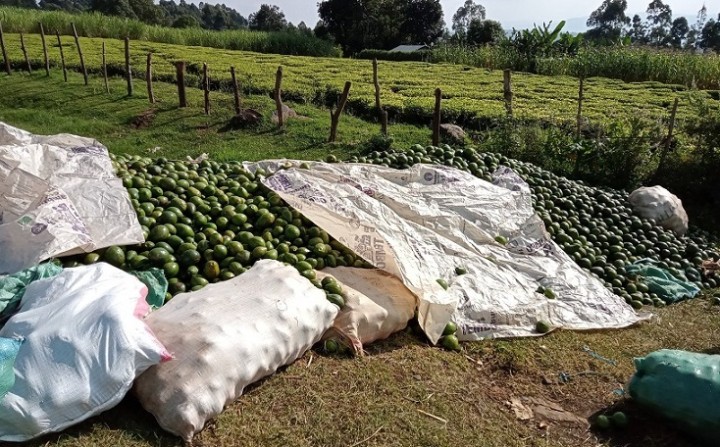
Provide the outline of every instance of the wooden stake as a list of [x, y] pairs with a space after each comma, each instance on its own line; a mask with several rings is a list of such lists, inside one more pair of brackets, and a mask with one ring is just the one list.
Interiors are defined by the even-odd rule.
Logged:
[[50, 76], [50, 66], [47, 47], [46, 42], [45, 34], [43, 24], [39, 22], [39, 25], [41, 36], [42, 45], [43, 49], [45, 66], [46, 76]]
[[676, 120], [676, 116], [679, 103], [679, 99], [675, 98], [673, 106], [671, 112], [668, 131], [668, 135], [664, 141], [664, 148], [658, 166], [655, 176], [656, 178], [662, 171], [665, 166], [667, 157], [672, 146], [672, 142]]
[[68, 81], [66, 64], [65, 61], [64, 52], [61, 40], [60, 34], [58, 30], [56, 30], [56, 35], [58, 43], [60, 53], [62, 72], [63, 70], [64, 81], [66, 82]]
[[337, 128], [339, 121], [340, 116], [345, 108], [348, 98], [351, 86], [351, 81], [346, 81], [343, 92], [340, 99], [338, 106], [334, 113], [331, 109], [331, 129], [329, 138], [328, 142], [335, 142], [337, 135]]
[[231, 70], [231, 76], [234, 98], [235, 113], [236, 115], [240, 114], [242, 105], [240, 97], [238, 85], [236, 76], [235, 67], [231, 67], [230, 72]]
[[387, 135], [387, 112], [382, 109], [380, 97], [380, 86], [378, 78], [378, 66], [377, 59], [373, 59], [373, 78], [375, 89], [375, 94], [376, 108], [378, 112], [381, 125], [381, 131], [383, 135]]
[[5, 70], [9, 76], [12, 72], [10, 62], [7, 55], [4, 38], [4, 35], [2, 27], [2, 23], [0, 21], [0, 48], [4, 62]]
[[74, 37], [80, 60], [81, 69], [84, 79], [84, 83], [87, 87], [88, 83], [88, 76], [81, 47], [75, 24], [71, 23]]
[[278, 127], [283, 127], [284, 123], [283, 109], [282, 98], [281, 99], [282, 93], [281, 89], [283, 73], [282, 66], [279, 66], [276, 75], [276, 82], [275, 86], [274, 95], [278, 117]]
[[127, 88], [128, 96], [132, 96], [133, 92], [132, 71], [130, 61], [130, 41], [129, 37], [125, 37], [125, 70], [126, 74]]
[[150, 103], [153, 104], [155, 103], [155, 99], [153, 91], [152, 80], [152, 53], [150, 52], [147, 56], [146, 78], [148, 97]]
[[513, 98], [511, 76], [511, 70], [505, 68], [504, 73], [504, 98], [507, 115], [511, 119], [513, 116], [513, 109], [512, 102]]
[[209, 90], [209, 86], [208, 67], [207, 63], [203, 63], [203, 79], [204, 101], [204, 111], [206, 115], [209, 115], [210, 109]]
[[432, 142], [433, 146], [438, 146], [440, 143], [440, 133], [441, 111], [441, 107], [442, 93], [440, 88], [435, 89], [435, 105], [433, 121], [433, 129]]
[[104, 41], [103, 40], [102, 47], [102, 69], [104, 81], [104, 85], [107, 93], [110, 93], [108, 78], [107, 68], [106, 57], [106, 45]]
[[28, 73], [31, 73], [32, 71], [30, 63], [26, 49], [24, 41], [24, 37], [23, 33], [20, 33], [20, 35], [21, 49], [24, 56], [24, 61], [25, 59], [26, 66]]
[[185, 62], [180, 61], [175, 63], [176, 67], [176, 73], [177, 83], [179, 102], [179, 107], [183, 108], [187, 107], [185, 84], [184, 76], [185, 74]]
[[579, 84], [578, 107], [576, 121], [577, 128], [576, 129], [576, 140], [580, 141], [582, 126], [582, 109], [584, 97], [584, 78], [580, 76]]

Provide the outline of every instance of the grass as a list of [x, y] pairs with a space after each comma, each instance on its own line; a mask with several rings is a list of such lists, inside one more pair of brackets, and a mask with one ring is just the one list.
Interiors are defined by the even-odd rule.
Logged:
[[[91, 76], [89, 88], [84, 86], [82, 76], [71, 72], [68, 84], [64, 83], [60, 73], [54, 72], [49, 80], [44, 74], [0, 76], [0, 120], [38, 134], [65, 132], [92, 137], [106, 144], [112, 152], [184, 158], [206, 153], [219, 160], [241, 159], [252, 160], [285, 157], [300, 159], [312, 159], [323, 158], [330, 153], [343, 157], [357, 153], [370, 138], [379, 133], [379, 128], [353, 116], [345, 115], [340, 120], [337, 143], [327, 144], [330, 121], [329, 112], [310, 105], [287, 103], [305, 118], [289, 120], [285, 130], [279, 130], [269, 121], [274, 108], [274, 101], [264, 96], [245, 97], [245, 107], [255, 108], [263, 113], [265, 122], [255, 129], [242, 131], [222, 131], [232, 114], [232, 98], [230, 94], [215, 92], [211, 94], [211, 116], [204, 116], [202, 91], [195, 89], [187, 89], [189, 108], [178, 110], [176, 86], [165, 83], [154, 83], [155, 95], [160, 100], [156, 105], [149, 105], [143, 85], [135, 85], [137, 95], [131, 98], [126, 97], [126, 86], [123, 80], [113, 77], [110, 82], [111, 94], [104, 93], [103, 80]], [[394, 125], [393, 136], [399, 144], [408, 145], [412, 142], [430, 141], [429, 129], [408, 125]], [[132, 122], [143, 114], [154, 118], [149, 126], [138, 128]]]
[[95, 13], [72, 14], [62, 11], [46, 11], [4, 7], [0, 7], [0, 20], [6, 32], [40, 33], [39, 23], [43, 24], [46, 33], [53, 34], [57, 31], [65, 35], [72, 35], [72, 24], [75, 23], [79, 36], [122, 39], [127, 36], [134, 40], [139, 40], [225, 49], [243, 50], [267, 53], [321, 56], [340, 56], [340, 50], [326, 41], [297, 32], [269, 32], [251, 31], [247, 29], [218, 31], [206, 30], [198, 27], [180, 29], [146, 24], [140, 21]]
[[[131, 63], [135, 76], [144, 77], [147, 52], [154, 53], [154, 72], [157, 78], [169, 82], [175, 79], [174, 61], [183, 60], [188, 63], [187, 84], [200, 86], [202, 63], [210, 65], [211, 88], [230, 88], [230, 65], [238, 69], [239, 82], [245, 92], [268, 95], [273, 91], [277, 66], [284, 66], [283, 93], [285, 99], [319, 105], [334, 103], [346, 80], [353, 83], [348, 108], [357, 116], [374, 119], [376, 115], [371, 63], [365, 60], [285, 56], [138, 41], [131, 44]], [[502, 72], [459, 65], [381, 61], [379, 66], [382, 101], [393, 121], [428, 125], [431, 121], [436, 87], [443, 87], [443, 120], [478, 129], [494, 125], [505, 116]], [[691, 103], [691, 98], [703, 97], [711, 101], [713, 111], [718, 109], [713, 92], [691, 91], [680, 85], [670, 85], [657, 82], [631, 83], [604, 78], [590, 78], [585, 83], [583, 117], [592, 124], [603, 124], [627, 117], [639, 117], [651, 123], [666, 119], [676, 96], [681, 100], [677, 117], [681, 120], [696, 116], [696, 110]], [[577, 111], [578, 80], [567, 76], [550, 77], [516, 72], [513, 77], [514, 113], [519, 119], [575, 124]], [[81, 38], [87, 68], [94, 73], [100, 73], [102, 38]], [[124, 42], [106, 38], [108, 58], [111, 73], [121, 75], [124, 71]], [[37, 69], [43, 66], [43, 54], [39, 36], [31, 35], [25, 37], [30, 59]], [[18, 71], [24, 65], [17, 34], [7, 34], [6, 41], [10, 59]], [[68, 64], [75, 69], [79, 66], [79, 58], [72, 38], [64, 37], [63, 45]], [[49, 50], [54, 67], [58, 64], [59, 53], [54, 40]]]

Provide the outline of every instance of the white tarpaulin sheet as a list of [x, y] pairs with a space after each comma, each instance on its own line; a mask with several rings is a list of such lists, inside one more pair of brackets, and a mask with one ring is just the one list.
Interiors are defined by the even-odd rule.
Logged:
[[120, 179], [115, 175], [107, 149], [95, 140], [72, 135], [38, 136], [0, 122], [0, 254], [0, 274], [13, 273], [55, 256], [87, 252], [112, 245], [126, 245], [143, 242], [144, 238], [129, 196]]
[[[445, 325], [452, 318], [457, 324], [461, 341], [492, 337], [514, 337], [535, 335], [537, 321], [548, 321], [552, 326], [575, 330], [622, 328], [638, 322], [641, 318], [622, 298], [613, 294], [596, 278], [583, 270], [552, 241], [532, 208], [530, 190], [524, 182], [507, 168], [496, 173], [494, 185], [457, 169], [439, 166], [419, 165], [403, 171], [371, 165], [310, 163], [310, 169], [282, 169], [262, 182], [312, 221], [373, 265], [399, 278], [418, 297], [418, 319], [432, 343], [438, 340]], [[273, 173], [280, 166], [295, 162], [279, 160], [245, 164], [251, 171], [260, 166]], [[536, 291], [541, 285], [554, 291], [558, 299], [551, 300]], [[498, 244], [495, 239], [500, 234], [508, 239], [508, 245]], [[455, 274], [455, 267], [464, 267], [469, 273], [459, 276]], [[437, 279], [445, 279], [449, 285], [447, 292], [438, 284]]]

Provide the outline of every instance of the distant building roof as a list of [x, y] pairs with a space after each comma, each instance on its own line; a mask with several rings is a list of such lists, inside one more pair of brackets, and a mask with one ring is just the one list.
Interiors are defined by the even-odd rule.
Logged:
[[423, 50], [429, 50], [430, 48], [429, 46], [425, 45], [401, 45], [389, 51], [392, 52], [401, 52], [408, 53]]

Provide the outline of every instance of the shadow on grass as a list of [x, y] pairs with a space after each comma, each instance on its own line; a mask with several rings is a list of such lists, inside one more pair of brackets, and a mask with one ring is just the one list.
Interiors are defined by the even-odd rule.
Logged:
[[639, 406], [631, 400], [627, 399], [593, 414], [589, 420], [594, 424], [597, 417], [604, 414], [609, 418], [616, 412], [623, 412], [627, 418], [627, 426], [623, 428], [612, 426], [606, 429], [601, 429], [593, 425], [592, 431], [599, 440], [613, 447], [641, 446], [648, 447], [703, 447], [701, 443], [685, 434], [670, 421], [654, 413]]
[[107, 431], [121, 431], [124, 436], [159, 447], [179, 447], [183, 445], [182, 440], [162, 430], [152, 415], [144, 410], [137, 399], [129, 393], [120, 404], [96, 417], [91, 418], [60, 433], [50, 434], [23, 444], [27, 447], [41, 447], [80, 438], [91, 439], [94, 431], [104, 438], [93, 441], [95, 445], [107, 445]]

